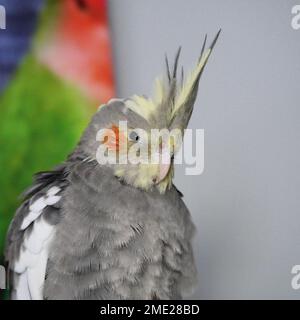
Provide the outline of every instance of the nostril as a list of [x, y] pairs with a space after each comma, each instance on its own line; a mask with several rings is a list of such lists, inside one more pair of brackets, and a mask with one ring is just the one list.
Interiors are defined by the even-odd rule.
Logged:
[[157, 183], [157, 177], [152, 178], [152, 181], [154, 184]]

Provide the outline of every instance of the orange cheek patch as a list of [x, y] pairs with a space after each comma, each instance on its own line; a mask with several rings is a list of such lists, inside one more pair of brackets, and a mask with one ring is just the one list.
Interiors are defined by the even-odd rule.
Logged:
[[120, 147], [120, 145], [126, 141], [126, 138], [123, 132], [118, 129], [120, 128], [115, 125], [111, 125], [113, 126], [109, 129], [108, 128], [104, 134], [105, 138], [104, 140], [104, 144], [106, 144], [108, 148], [112, 150], [119, 151]]

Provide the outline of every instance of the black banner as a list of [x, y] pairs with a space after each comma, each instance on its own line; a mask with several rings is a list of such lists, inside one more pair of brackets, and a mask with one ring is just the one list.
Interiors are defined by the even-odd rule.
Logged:
[[171, 319], [176, 318], [185, 319], [204, 319], [216, 316], [221, 317], [227, 317], [241, 319], [247, 316], [255, 317], [262, 316], [269, 316], [274, 313], [278, 316], [286, 317], [291, 314], [296, 315], [300, 313], [300, 305], [299, 301], [235, 301], [224, 300], [220, 301], [214, 300], [206, 301], [185, 300], [181, 301], [0, 301], [0, 313], [1, 319], [7, 319], [18, 316], [31, 319], [42, 319], [45, 317], [51, 317], [51, 319], [60, 319], [63, 315], [68, 318], [83, 319], [120, 319], [159, 318]]

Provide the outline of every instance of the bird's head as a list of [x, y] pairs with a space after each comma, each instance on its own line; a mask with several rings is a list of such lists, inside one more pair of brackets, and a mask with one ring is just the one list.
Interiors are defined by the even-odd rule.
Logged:
[[148, 191], [156, 186], [162, 194], [171, 186], [174, 168], [174, 157], [182, 142], [184, 131], [187, 127], [192, 113], [197, 94], [199, 81], [206, 64], [219, 35], [219, 31], [209, 48], [205, 51], [206, 37], [202, 47], [201, 54], [195, 68], [185, 80], [182, 72], [181, 77], [177, 77], [178, 63], [180, 48], [177, 52], [172, 70], [170, 70], [168, 61], [166, 57], [167, 75], [165, 80], [157, 79], [155, 83], [155, 93], [153, 98], [148, 98], [144, 96], [135, 95], [127, 99], [114, 99], [99, 108], [83, 136], [79, 146], [93, 160], [97, 159], [98, 163], [111, 167], [115, 175], [126, 183]]

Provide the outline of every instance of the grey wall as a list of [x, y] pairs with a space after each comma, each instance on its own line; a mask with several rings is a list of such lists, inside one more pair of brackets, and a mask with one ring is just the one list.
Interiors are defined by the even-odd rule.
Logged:
[[134, 93], [151, 93], [152, 83], [156, 75], [161, 74], [164, 67], [163, 58], [165, 51], [172, 56], [179, 45], [183, 46], [182, 62], [188, 69], [192, 67], [199, 53], [205, 32], [212, 38], [220, 27], [223, 31], [203, 76], [197, 101], [190, 128], [205, 128], [205, 170], [201, 176], [185, 176], [183, 167], [176, 168], [176, 183], [185, 196], [185, 200], [192, 213], [198, 232], [195, 242], [195, 251], [199, 272], [199, 285], [194, 297], [204, 299], [251, 298], [300, 298], [300, 290], [296, 291], [291, 288], [291, 267], [300, 263], [300, 177], [299, 172], [300, 154], [299, 150], [300, 130], [300, 30], [296, 31], [291, 28], [291, 9], [298, 1], [247, 1], [145, 0], [109, 0], [118, 91], [119, 97], [126, 97]]

